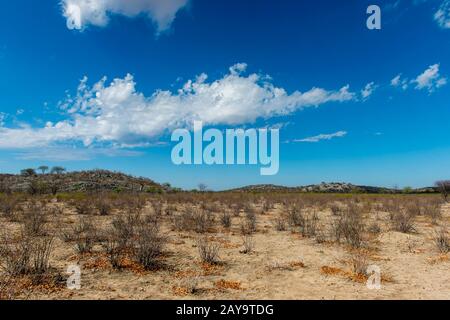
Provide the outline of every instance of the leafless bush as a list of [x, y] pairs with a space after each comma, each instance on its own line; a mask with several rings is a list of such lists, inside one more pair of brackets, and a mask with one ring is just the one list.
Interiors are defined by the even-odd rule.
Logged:
[[192, 213], [189, 211], [184, 211], [180, 214], [172, 215], [171, 220], [173, 225], [175, 229], [175, 230], [182, 231], [189, 231], [194, 229], [193, 224], [193, 220]]
[[134, 256], [136, 259], [145, 269], [150, 270], [157, 268], [159, 265], [158, 258], [161, 254], [164, 247], [168, 239], [160, 234], [158, 226], [156, 224], [144, 223], [137, 227], [136, 234], [136, 238], [134, 241]]
[[362, 275], [367, 275], [368, 262], [367, 255], [364, 253], [357, 253], [353, 255], [352, 256], [350, 261], [352, 269], [352, 270], [355, 274]]
[[285, 218], [281, 216], [278, 216], [275, 220], [274, 222], [276, 230], [279, 231], [285, 231], [286, 229], [286, 227]]
[[100, 199], [96, 200], [95, 205], [96, 208], [99, 214], [99, 215], [104, 216], [109, 215], [111, 212], [112, 208], [110, 204], [106, 198], [105, 200], [102, 196]]
[[87, 253], [92, 251], [97, 235], [97, 231], [89, 218], [81, 218], [78, 224], [73, 229], [73, 236], [75, 243], [75, 248], [78, 253], [82, 254]]
[[11, 218], [14, 214], [17, 209], [19, 202], [15, 197], [11, 196], [1, 196], [0, 199], [0, 212], [4, 214], [7, 218]]
[[113, 229], [112, 231], [114, 236], [117, 240], [119, 246], [123, 248], [128, 247], [129, 243], [133, 236], [135, 228], [139, 223], [140, 219], [138, 214], [130, 213], [126, 215], [122, 215], [115, 217], [112, 223]]
[[434, 239], [436, 246], [441, 253], [445, 254], [449, 252], [450, 250], [450, 238], [447, 231], [444, 229], [440, 229], [442, 230], [436, 231], [436, 233]]
[[104, 247], [107, 255], [112, 267], [117, 270], [121, 269], [121, 264], [120, 264], [122, 252], [124, 248], [125, 247], [122, 247], [120, 243], [113, 234], [114, 234], [114, 230], [111, 230], [111, 235], [108, 237], [106, 242], [104, 243]]
[[254, 248], [255, 245], [253, 237], [250, 235], [245, 235], [247, 236], [243, 236], [243, 250], [239, 251], [244, 254], [248, 254], [252, 252]]
[[337, 216], [341, 214], [342, 210], [342, 209], [339, 205], [334, 203], [334, 204], [331, 205], [330, 208], [331, 211], [333, 216]]
[[363, 244], [363, 233], [365, 229], [365, 226], [360, 215], [350, 212], [346, 213], [337, 219], [335, 219], [332, 225], [333, 234], [336, 240], [336, 241], [340, 242], [343, 237], [347, 243], [353, 247], [360, 248]]
[[414, 222], [414, 216], [413, 216], [406, 212], [397, 212], [393, 217], [392, 221], [394, 230], [404, 233], [412, 233], [417, 232]]
[[447, 201], [448, 196], [450, 192], [450, 180], [443, 180], [441, 181], [437, 181], [435, 184], [435, 185], [441, 193], [444, 200], [445, 201]]
[[85, 199], [81, 199], [83, 200], [77, 200], [74, 205], [77, 214], [82, 215], [88, 215], [92, 214], [92, 206], [90, 201]]
[[245, 217], [241, 222], [241, 231], [242, 235], [249, 235], [255, 232], [256, 230], [257, 222], [257, 218], [255, 213], [252, 209], [252, 211], [246, 211], [245, 216]]
[[159, 201], [153, 201], [152, 204], [153, 211], [156, 216], [161, 216], [163, 212], [163, 202]]
[[46, 221], [45, 215], [44, 208], [42, 204], [37, 202], [32, 202], [25, 207], [22, 213], [22, 221], [25, 232], [29, 235], [39, 235], [43, 233], [43, 229]]
[[368, 230], [370, 233], [375, 235], [380, 233], [381, 232], [381, 228], [378, 223], [374, 222], [373, 223], [369, 225]]
[[248, 210], [250, 211], [246, 211], [245, 215], [246, 225], [248, 230], [252, 233], [256, 231], [257, 227], [257, 218], [256, 214], [254, 210]]
[[406, 213], [408, 216], [415, 217], [420, 215], [421, 213], [421, 206], [419, 202], [417, 201], [410, 201], [405, 207]]
[[201, 210], [194, 212], [193, 216], [193, 219], [195, 232], [200, 233], [204, 233], [208, 231], [208, 229], [212, 227], [214, 220], [213, 216], [210, 211], [206, 210]]
[[422, 208], [423, 212], [424, 215], [429, 217], [431, 218], [433, 223], [437, 223], [437, 222], [441, 217], [442, 215], [440, 206], [435, 204], [428, 204], [430, 205], [426, 205]]
[[53, 242], [53, 237], [45, 237], [43, 238], [35, 239], [33, 247], [33, 257], [32, 261], [33, 263], [33, 267], [32, 271], [34, 275], [38, 277], [47, 273], [50, 267], [49, 262], [50, 255], [52, 250]]
[[213, 264], [217, 264], [219, 261], [219, 251], [220, 247], [218, 244], [209, 242], [209, 241], [206, 237], [202, 237], [197, 240], [197, 246], [200, 258], [203, 263]]
[[316, 235], [317, 229], [318, 217], [316, 212], [312, 212], [314, 213], [307, 215], [303, 218], [303, 222], [299, 225], [301, 235], [305, 237], [312, 237]]
[[327, 236], [323, 228], [317, 228], [316, 232], [315, 237], [316, 242], [320, 244], [323, 243], [325, 243], [327, 240]]
[[236, 203], [232, 205], [231, 208], [233, 212], [233, 216], [238, 217], [239, 217], [241, 212], [244, 207], [243, 204], [239, 203]]
[[0, 249], [0, 256], [4, 257], [4, 263], [3, 267], [8, 274], [12, 276], [27, 274], [30, 270], [30, 263], [32, 255], [32, 250], [33, 250], [31, 237], [25, 235], [21, 235], [19, 239], [15, 241], [5, 235], [3, 237]]
[[304, 225], [304, 218], [303, 216], [300, 208], [296, 206], [294, 206], [288, 209], [288, 222], [291, 227], [298, 227]]
[[221, 216], [221, 223], [223, 227], [229, 229], [231, 226], [232, 220], [231, 216], [228, 212], [224, 212]]

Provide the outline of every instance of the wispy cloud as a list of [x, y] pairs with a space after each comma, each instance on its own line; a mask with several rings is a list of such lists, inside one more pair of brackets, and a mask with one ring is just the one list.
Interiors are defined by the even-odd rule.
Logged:
[[100, 27], [104, 27], [109, 23], [110, 15], [122, 15], [128, 17], [134, 17], [142, 15], [146, 16], [156, 24], [158, 33], [167, 30], [171, 25], [175, 18], [178, 11], [187, 5], [189, 0], [97, 0], [62, 0], [63, 14], [67, 21], [67, 28], [81, 30], [90, 25]]
[[290, 94], [285, 89], [275, 86], [267, 77], [256, 74], [245, 75], [246, 64], [238, 64], [231, 67], [228, 74], [217, 80], [208, 82], [207, 74], [201, 74], [194, 80], [188, 80], [177, 92], [158, 90], [148, 97], [136, 90], [136, 84], [132, 75], [114, 80], [108, 85], [105, 78], [89, 88], [86, 78], [81, 81], [76, 96], [67, 98], [60, 106], [66, 113], [66, 119], [56, 123], [48, 122], [44, 127], [36, 128], [27, 125], [17, 128], [0, 127], [0, 149], [29, 148], [47, 146], [60, 143], [72, 143], [81, 142], [86, 146], [109, 144], [118, 147], [129, 147], [147, 145], [175, 128], [190, 127], [194, 120], [202, 121], [206, 125], [240, 125], [253, 123], [258, 119], [268, 119], [273, 117], [284, 116], [307, 107], [316, 107], [329, 102], [357, 101], [356, 95], [350, 91], [347, 85], [338, 90], [327, 90], [320, 88], [313, 88], [305, 92], [296, 91]]
[[408, 79], [402, 79], [401, 76], [403, 75], [399, 74], [391, 80], [390, 84], [394, 87], [400, 87], [404, 90], [406, 90], [408, 87]]
[[370, 82], [365, 86], [363, 90], [361, 90], [361, 95], [363, 99], [363, 100], [367, 100], [373, 93], [377, 88], [377, 86], [374, 82]]
[[437, 89], [447, 84], [447, 78], [441, 75], [439, 70], [440, 68], [440, 64], [436, 64], [428, 66], [428, 68], [412, 80], [408, 80], [408, 78], [402, 78], [402, 75], [400, 74], [393, 78], [390, 83], [392, 87], [400, 87], [404, 90], [408, 89], [409, 85], [413, 85], [416, 90], [426, 90], [431, 93]]
[[434, 18], [440, 27], [447, 29], [450, 28], [450, 0], [444, 0], [440, 6], [438, 10], [434, 15]]
[[343, 137], [347, 135], [347, 132], [345, 131], [339, 131], [334, 133], [328, 134], [320, 134], [316, 136], [309, 137], [302, 139], [293, 140], [293, 142], [303, 142], [314, 143], [319, 142], [323, 140], [329, 140], [340, 137]]

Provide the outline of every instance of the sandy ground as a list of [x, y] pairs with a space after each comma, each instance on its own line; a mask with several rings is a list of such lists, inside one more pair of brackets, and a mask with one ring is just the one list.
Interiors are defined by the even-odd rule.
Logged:
[[[204, 266], [200, 261], [196, 244], [197, 234], [193, 232], [178, 232], [171, 229], [168, 222], [164, 224], [163, 232], [170, 238], [162, 259], [165, 267], [155, 271], [141, 272], [126, 269], [121, 271], [113, 270], [99, 252], [101, 248], [95, 248], [94, 254], [80, 257], [75, 252], [73, 243], [67, 243], [56, 237], [50, 264], [63, 273], [71, 263], [81, 266], [81, 290], [60, 289], [54, 292], [32, 292], [28, 298], [35, 299], [450, 299], [450, 254], [444, 255], [439, 253], [433, 241], [435, 227], [427, 217], [420, 216], [416, 218], [417, 234], [406, 234], [390, 230], [386, 215], [379, 214], [378, 220], [383, 230], [380, 234], [371, 238], [368, 251], [369, 264], [378, 266], [381, 270], [382, 282], [380, 290], [369, 289], [364, 279], [353, 279], [349, 263], [352, 249], [343, 244], [329, 243], [318, 243], [313, 239], [304, 237], [291, 231], [276, 231], [273, 221], [282, 209], [277, 206], [268, 213], [258, 216], [258, 228], [253, 237], [254, 251], [249, 254], [242, 253], [242, 237], [239, 231], [239, 218], [234, 217], [232, 229], [228, 231], [218, 226], [216, 232], [208, 234], [209, 239], [220, 244], [220, 266]], [[57, 223], [75, 223], [78, 217], [76, 213], [66, 210]], [[448, 226], [450, 222], [450, 205], [443, 207], [443, 216], [439, 224]], [[97, 226], [106, 226], [111, 222], [111, 216], [95, 216], [94, 220]], [[5, 228], [14, 229], [17, 225], [1, 220]], [[191, 294], [185, 289], [194, 283], [197, 290]], [[330, 213], [320, 212], [322, 224]], [[324, 267], [331, 267], [334, 272], [324, 272]]]

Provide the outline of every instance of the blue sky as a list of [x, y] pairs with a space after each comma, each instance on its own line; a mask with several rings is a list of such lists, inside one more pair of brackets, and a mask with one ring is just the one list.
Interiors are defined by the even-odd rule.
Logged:
[[[0, 3], [0, 172], [17, 173], [23, 168], [42, 165], [62, 165], [71, 170], [102, 168], [121, 171], [190, 189], [202, 182], [214, 189], [261, 183], [301, 185], [331, 181], [343, 181], [359, 184], [387, 186], [428, 186], [438, 179], [450, 177], [450, 42], [450, 0], [332, 1], [273, 1], [141, 0], [125, 1], [115, 0], [93, 1], [79, 0], [49, 1], [17, 0]], [[170, 131], [198, 116], [213, 127], [241, 127], [281, 126], [280, 172], [274, 176], [259, 176], [259, 166], [174, 166], [171, 161]], [[368, 4], [379, 4], [382, 14], [382, 30], [368, 30], [366, 26]], [[223, 97], [223, 105], [214, 105], [217, 95]]]

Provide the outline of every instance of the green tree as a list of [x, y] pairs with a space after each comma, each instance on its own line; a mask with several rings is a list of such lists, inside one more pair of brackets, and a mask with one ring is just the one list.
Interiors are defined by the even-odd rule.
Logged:
[[21, 175], [24, 176], [28, 177], [35, 176], [36, 176], [36, 172], [35, 169], [31, 168], [29, 168], [21, 170]]
[[44, 165], [43, 165], [39, 167], [38, 166], [38, 170], [39, 170], [43, 173], [41, 174], [45, 174], [49, 169], [49, 167]]
[[61, 174], [65, 172], [66, 172], [66, 168], [59, 166], [55, 166], [51, 169], [51, 173], [54, 174]]

